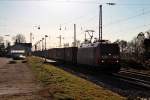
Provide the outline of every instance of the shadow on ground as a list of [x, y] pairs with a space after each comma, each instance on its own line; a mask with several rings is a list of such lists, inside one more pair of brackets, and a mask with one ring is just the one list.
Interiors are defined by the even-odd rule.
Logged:
[[16, 64], [18, 62], [14, 60], [12, 60], [7, 63], [9, 64]]

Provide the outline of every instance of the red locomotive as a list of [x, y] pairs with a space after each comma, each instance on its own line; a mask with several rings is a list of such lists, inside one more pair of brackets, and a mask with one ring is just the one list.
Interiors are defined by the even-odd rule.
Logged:
[[120, 68], [120, 52], [118, 44], [110, 43], [104, 43], [96, 42], [98, 43], [91, 44], [87, 46], [79, 48], [78, 49], [77, 59], [77, 63], [82, 64], [89, 65], [98, 69], [104, 69], [118, 71]]

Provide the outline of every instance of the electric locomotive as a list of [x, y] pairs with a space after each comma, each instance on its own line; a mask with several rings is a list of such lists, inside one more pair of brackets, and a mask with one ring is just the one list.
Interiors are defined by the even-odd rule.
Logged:
[[116, 72], [120, 70], [120, 50], [118, 44], [111, 43], [101, 42], [96, 42], [98, 43], [89, 44], [85, 46], [78, 48], [77, 59], [77, 63], [80, 64], [88, 65], [97, 69], [110, 71], [116, 71]]

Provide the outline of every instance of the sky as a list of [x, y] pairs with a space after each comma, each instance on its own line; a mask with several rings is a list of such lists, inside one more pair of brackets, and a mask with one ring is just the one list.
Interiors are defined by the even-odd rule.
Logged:
[[[63, 38], [61, 43], [69, 43], [73, 42], [73, 25], [76, 24], [77, 28], [77, 40], [83, 41], [84, 39], [85, 30], [89, 29], [95, 31], [93, 36], [98, 38], [99, 9], [100, 3], [103, 7], [103, 38], [112, 41], [112, 42], [118, 39], [123, 39], [129, 41], [133, 39], [140, 32], [144, 32], [150, 29], [150, 22], [149, 18], [150, 14], [150, 0], [0, 0], [0, 36], [4, 36], [5, 40], [12, 41], [12, 37], [13, 37], [17, 34], [22, 34], [26, 37], [26, 41], [30, 43], [30, 34], [32, 31], [34, 37], [33, 44], [44, 37], [44, 35], [48, 35], [47, 42], [47, 48], [55, 47], [59, 45], [59, 39], [57, 38], [61, 34]], [[112, 6], [105, 4], [109, 2], [115, 3], [117, 4]], [[39, 31], [36, 26], [40, 26], [41, 28]], [[11, 35], [8, 37], [4, 35]], [[60, 26], [62, 30], [59, 30]]]

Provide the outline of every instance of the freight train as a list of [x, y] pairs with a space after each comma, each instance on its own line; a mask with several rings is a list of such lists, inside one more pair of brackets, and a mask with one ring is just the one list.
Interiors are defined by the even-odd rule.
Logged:
[[120, 70], [120, 50], [118, 44], [112, 43], [107, 43], [98, 42], [94, 43], [88, 44], [86, 46], [82, 46], [78, 48], [76, 47], [58, 48], [52, 48], [45, 51], [34, 51], [33, 54], [34, 56], [47, 57], [45, 58], [50, 59], [58, 61], [62, 61], [68, 63], [84, 65], [89, 66], [92, 68], [94, 68], [100, 70], [112, 71], [116, 72]]

